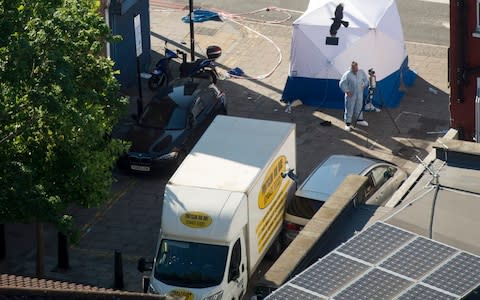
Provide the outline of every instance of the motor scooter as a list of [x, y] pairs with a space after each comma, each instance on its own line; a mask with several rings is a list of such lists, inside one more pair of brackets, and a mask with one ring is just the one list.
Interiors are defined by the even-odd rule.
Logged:
[[168, 84], [172, 80], [172, 76], [170, 68], [170, 60], [180, 57], [177, 55], [182, 51], [178, 50], [176, 52], [171, 50], [167, 48], [167, 42], [165, 42], [165, 52], [164, 57], [159, 60], [156, 64], [154, 68], [150, 72], [151, 76], [148, 81], [148, 85], [151, 90], [156, 90], [160, 87]]
[[207, 49], [207, 58], [198, 59], [192, 62], [186, 62], [186, 54], [180, 50], [179, 52], [182, 56], [182, 62], [180, 66], [180, 77], [205, 77], [209, 79], [212, 83], [216, 84], [219, 77], [219, 75], [216, 69], [216, 64], [215, 60], [221, 56], [222, 51], [219, 46], [208, 46]]

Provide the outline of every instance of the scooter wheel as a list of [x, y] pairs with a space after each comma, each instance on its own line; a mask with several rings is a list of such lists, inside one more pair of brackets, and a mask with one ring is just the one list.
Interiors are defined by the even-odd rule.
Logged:
[[166, 82], [166, 76], [164, 75], [160, 75], [162, 76], [152, 76], [148, 81], [148, 85], [151, 90], [156, 90], [161, 86], [163, 86]]

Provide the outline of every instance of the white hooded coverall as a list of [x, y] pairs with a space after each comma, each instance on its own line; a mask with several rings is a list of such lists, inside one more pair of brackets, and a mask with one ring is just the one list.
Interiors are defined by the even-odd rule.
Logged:
[[[349, 70], [343, 74], [342, 78], [340, 79], [339, 86], [345, 94], [345, 106], [344, 119], [345, 123], [350, 124], [352, 121], [352, 117], [356, 120], [363, 120], [363, 114], [362, 110], [363, 106], [363, 100], [364, 88], [368, 86], [368, 79], [366, 74], [363, 70], [359, 69], [356, 74]], [[352, 92], [352, 96], [347, 96], [346, 92]]]

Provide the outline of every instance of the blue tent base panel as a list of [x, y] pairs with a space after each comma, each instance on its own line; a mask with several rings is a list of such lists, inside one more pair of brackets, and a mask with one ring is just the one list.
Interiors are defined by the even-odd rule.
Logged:
[[[299, 99], [306, 105], [325, 108], [344, 109], [344, 95], [338, 86], [339, 80], [335, 79], [321, 79], [301, 77], [293, 77], [289, 76], [286, 83], [282, 96], [282, 100], [286, 102], [292, 102]], [[416, 78], [416, 73], [408, 68], [408, 58], [406, 58], [400, 69], [382, 80], [377, 82], [377, 86], [373, 101], [374, 106], [382, 108], [384, 107], [393, 108], [398, 106], [404, 94], [399, 90], [401, 81], [407, 87], [412, 86]], [[366, 87], [364, 97], [366, 101], [368, 89]]]
[[318, 79], [302, 77], [293, 77], [289, 76], [286, 83], [282, 96], [282, 100], [286, 102], [292, 102], [298, 99], [302, 101], [303, 104], [317, 107], [334, 108], [340, 109], [344, 107], [344, 96], [338, 85], [339, 80], [327, 79]]

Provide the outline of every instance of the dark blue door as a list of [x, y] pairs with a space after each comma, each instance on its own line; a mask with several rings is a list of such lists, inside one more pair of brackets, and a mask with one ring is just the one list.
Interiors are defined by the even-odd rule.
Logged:
[[109, 25], [114, 35], [121, 35], [122, 41], [110, 44], [110, 56], [115, 63], [115, 69], [121, 72], [116, 76], [123, 88], [127, 88], [137, 83], [136, 49], [135, 44], [134, 17], [140, 14], [142, 39], [142, 54], [140, 57], [140, 71], [145, 73], [150, 63], [150, 51], [151, 47], [150, 40], [150, 27], [149, 0], [112, 0], [110, 4], [108, 17]]

